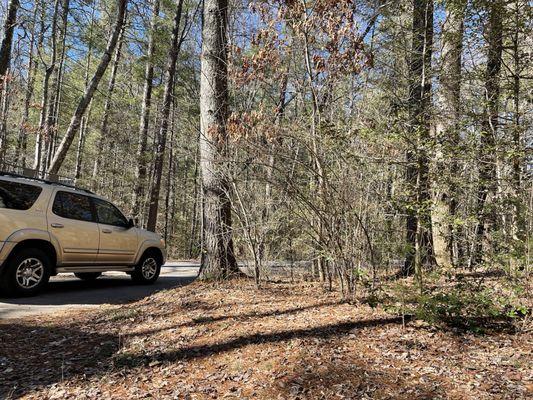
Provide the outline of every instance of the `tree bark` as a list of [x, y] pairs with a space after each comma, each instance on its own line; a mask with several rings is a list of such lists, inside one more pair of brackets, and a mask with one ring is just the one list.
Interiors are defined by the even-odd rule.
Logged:
[[80, 125], [81, 119], [87, 108], [110, 61], [124, 23], [125, 15], [127, 4], [127, 0], [117, 0], [117, 18], [113, 28], [113, 32], [107, 44], [106, 49], [94, 74], [89, 85], [86, 89], [71, 119], [69, 126], [63, 139], [59, 146], [50, 166], [48, 170], [48, 174], [57, 174], [65, 158], [74, 138], [75, 134], [78, 130]]
[[512, 74], [513, 109], [514, 118], [512, 132], [513, 153], [512, 162], [512, 175], [514, 202], [514, 210], [513, 235], [518, 242], [520, 250], [524, 250], [523, 246], [526, 239], [526, 223], [522, 193], [522, 171], [524, 160], [523, 131], [523, 127], [520, 104], [521, 88], [521, 72], [524, 67], [522, 62], [520, 53], [521, 37], [521, 7], [526, 5], [519, 0], [515, 0], [512, 12], [514, 13], [514, 30], [512, 37], [513, 73]]
[[3, 38], [0, 47], [0, 79], [5, 79], [5, 75], [9, 67], [11, 59], [11, 54], [12, 42], [14, 30], [16, 23], [17, 12], [19, 7], [19, 0], [10, 0], [8, 6], [6, 18], [4, 23], [4, 27]]
[[442, 162], [441, 170], [445, 171], [446, 180], [443, 193], [438, 193], [433, 218], [433, 230], [435, 245], [435, 254], [436, 260], [439, 265], [461, 264], [463, 260], [462, 229], [454, 223], [457, 215], [458, 203], [461, 192], [456, 178], [459, 173], [459, 164], [457, 160], [460, 142], [462, 56], [462, 50], [464, 26], [465, 0], [451, 0], [446, 3], [445, 20], [442, 30], [442, 57], [441, 72], [439, 77], [440, 85], [437, 95], [441, 113], [436, 121], [436, 134], [437, 142], [443, 144], [440, 157]]
[[163, 104], [161, 112], [161, 126], [157, 143], [154, 164], [154, 181], [150, 193], [149, 211], [147, 225], [147, 229], [151, 231], [156, 231], [160, 189], [161, 183], [165, 149], [166, 145], [170, 114], [173, 97], [173, 92], [175, 77], [177, 59], [182, 41], [179, 34], [183, 5], [183, 0], [178, 0], [172, 33], [171, 46], [169, 51], [165, 76], [165, 84], [163, 100]]
[[150, 35], [147, 54], [147, 61], [145, 67], [145, 77], [142, 106], [139, 130], [139, 144], [137, 154], [137, 169], [136, 174], [137, 180], [134, 195], [133, 215], [139, 219], [144, 213], [144, 208], [142, 205], [144, 201], [147, 172], [147, 162], [146, 157], [149, 127], [154, 73], [155, 38], [160, 5], [159, 0], [154, 0], [150, 30]]
[[37, 63], [34, 58], [35, 40], [38, 7], [35, 5], [33, 15], [29, 45], [27, 85], [26, 86], [24, 101], [24, 106], [20, 124], [15, 156], [15, 164], [20, 164], [22, 168], [26, 168], [27, 156], [26, 152], [27, 148], [27, 138], [29, 130], [28, 128], [29, 120], [29, 113], [31, 102], [33, 97], [35, 82], [35, 78], [37, 67]]
[[496, 177], [496, 137], [499, 121], [500, 75], [502, 64], [503, 38], [503, 21], [504, 11], [503, 0], [495, 0], [488, 3], [487, 45], [488, 45], [487, 63], [485, 77], [486, 110], [481, 129], [479, 156], [479, 184], [477, 194], [477, 205], [476, 209], [477, 219], [469, 264], [470, 268], [483, 262], [483, 242], [490, 223], [494, 221], [494, 217], [489, 214], [486, 209], [487, 198], [495, 193], [496, 187], [495, 183]]
[[412, 47], [409, 69], [409, 99], [408, 103], [409, 115], [409, 136], [413, 142], [407, 153], [407, 182], [411, 189], [411, 201], [414, 206], [408, 213], [406, 224], [407, 255], [402, 270], [403, 275], [412, 274], [424, 264], [433, 265], [435, 261], [431, 225], [431, 214], [427, 209], [430, 202], [429, 171], [429, 161], [428, 150], [430, 142], [430, 132], [429, 117], [431, 101], [431, 61], [433, 41], [433, 0], [413, 0]]
[[228, 152], [228, 140], [226, 126], [228, 115], [227, 25], [228, 0], [205, 0], [203, 10], [200, 98], [200, 159], [202, 175], [203, 215], [203, 243], [200, 279], [225, 279], [238, 272], [233, 246], [232, 233], [232, 221], [228, 177], [225, 160]]
[[[3, 99], [2, 96], [4, 92], [7, 97], [7, 72], [8, 72], [11, 60], [11, 54], [13, 35], [16, 23], [17, 13], [19, 6], [19, 0], [10, 0], [8, 6], [6, 18], [4, 24], [3, 38], [0, 47], [0, 104], [6, 105], [8, 104], [7, 99]], [[4, 160], [4, 156], [7, 149], [7, 129], [1, 129], [0, 134], [0, 160]]]

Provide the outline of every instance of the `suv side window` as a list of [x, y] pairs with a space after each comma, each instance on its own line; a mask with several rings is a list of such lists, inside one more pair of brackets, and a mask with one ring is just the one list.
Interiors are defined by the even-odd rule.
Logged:
[[89, 197], [82, 195], [70, 192], [58, 191], [55, 197], [52, 210], [54, 214], [64, 218], [93, 222], [95, 219], [93, 213], [91, 202]]
[[102, 224], [117, 226], [122, 227], [128, 227], [129, 224], [128, 221], [120, 211], [112, 204], [106, 201], [96, 198], [92, 198], [95, 204], [98, 222]]
[[0, 180], [0, 209], [3, 208], [19, 210], [27, 210], [31, 208], [36, 201], [42, 191], [41, 187], [14, 182]]

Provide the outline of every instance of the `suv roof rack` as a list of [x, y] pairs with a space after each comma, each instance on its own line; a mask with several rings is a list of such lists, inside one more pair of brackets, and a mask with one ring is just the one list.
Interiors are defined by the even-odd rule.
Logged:
[[94, 194], [92, 191], [72, 185], [45, 179], [34, 177], [4, 171], [0, 171], [0, 176], [6, 176], [10, 177], [26, 179], [35, 181], [51, 185], [56, 185], [85, 192], [89, 194]]

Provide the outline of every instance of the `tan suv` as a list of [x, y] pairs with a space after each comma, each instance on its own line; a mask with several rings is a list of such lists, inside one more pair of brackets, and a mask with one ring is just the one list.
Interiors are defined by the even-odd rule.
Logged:
[[88, 191], [67, 185], [0, 172], [0, 295], [11, 295], [26, 296], [35, 294], [47, 284], [50, 276], [60, 273], [74, 273], [79, 279], [94, 280], [106, 271], [122, 271], [130, 274], [135, 282], [147, 284], [155, 282], [165, 261], [164, 242], [158, 234], [134, 227], [133, 221], [125, 218], [122, 212], [110, 202]]

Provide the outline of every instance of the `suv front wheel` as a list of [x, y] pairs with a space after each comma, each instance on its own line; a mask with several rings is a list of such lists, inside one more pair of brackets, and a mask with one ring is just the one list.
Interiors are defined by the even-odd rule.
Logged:
[[132, 280], [137, 283], [142, 284], [151, 284], [155, 282], [158, 278], [160, 273], [161, 267], [161, 262], [157, 256], [152, 253], [147, 253], [141, 258], [140, 262], [136, 265], [135, 269], [131, 274]]
[[0, 292], [9, 296], [30, 296], [34, 295], [38, 292], [48, 283], [50, 276], [50, 267], [51, 263], [49, 257], [42, 250], [35, 248], [27, 248], [19, 251], [10, 258], [0, 272]]

